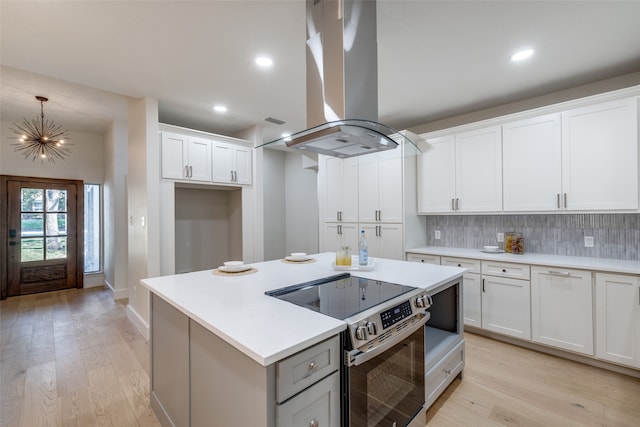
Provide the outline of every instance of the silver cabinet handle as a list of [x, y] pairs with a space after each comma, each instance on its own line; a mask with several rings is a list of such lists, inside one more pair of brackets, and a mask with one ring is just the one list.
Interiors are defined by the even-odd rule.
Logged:
[[458, 198], [454, 199], [456, 200], [455, 205], [455, 210], [459, 210], [459, 200]]
[[192, 166], [189, 166], [189, 178], [192, 178], [193, 175], [192, 170]]
[[455, 209], [455, 200], [453, 197], [451, 200], [451, 208], [453, 212]]
[[557, 193], [557, 208], [559, 209], [561, 208], [560, 199], [560, 193]]
[[567, 276], [565, 277], [571, 276], [571, 272], [562, 272], [553, 270], [549, 270], [548, 273], [552, 275], [561, 276]]
[[309, 427], [319, 427], [319, 422], [314, 419], [313, 419], [309, 421]]
[[565, 208], [569, 207], [567, 205], [567, 193], [564, 193], [564, 208]]
[[186, 178], [190, 177], [188, 176], [189, 174], [188, 166], [187, 164], [184, 168], [184, 177]]
[[313, 361], [308, 364], [308, 370], [310, 371], [314, 371], [318, 366], [315, 361]]

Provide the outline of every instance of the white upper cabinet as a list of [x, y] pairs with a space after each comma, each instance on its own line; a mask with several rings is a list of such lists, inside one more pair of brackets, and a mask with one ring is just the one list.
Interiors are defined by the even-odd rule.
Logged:
[[561, 114], [547, 115], [510, 123], [503, 125], [503, 173], [504, 211], [548, 211], [561, 209], [562, 196], [561, 143]]
[[403, 197], [402, 174], [402, 152], [401, 148], [360, 156], [358, 162], [358, 210], [360, 222], [370, 222], [399, 223], [403, 222]]
[[426, 140], [430, 147], [418, 156], [418, 212], [423, 213], [466, 212], [502, 212], [502, 142], [500, 125]]
[[161, 143], [162, 178], [201, 181], [206, 182], [211, 182], [211, 165], [210, 161], [211, 153], [211, 141], [207, 139], [166, 132], [162, 132]]
[[328, 222], [344, 221], [345, 222], [358, 222], [358, 162], [357, 158], [342, 159], [329, 156], [322, 156], [324, 180], [325, 197], [324, 220]]
[[572, 210], [638, 209], [638, 113], [637, 98], [629, 98], [570, 110], [562, 113], [563, 207]]
[[251, 149], [243, 146], [214, 140], [212, 151], [212, 166], [213, 164], [212, 179], [214, 182], [247, 185], [251, 184], [251, 164], [252, 160], [251, 153]]

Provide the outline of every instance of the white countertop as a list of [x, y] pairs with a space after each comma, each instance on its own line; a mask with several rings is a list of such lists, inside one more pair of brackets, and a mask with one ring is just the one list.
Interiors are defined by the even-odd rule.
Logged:
[[467, 258], [496, 261], [497, 260], [514, 263], [580, 269], [613, 273], [632, 274], [640, 274], [640, 261], [571, 256], [530, 253], [519, 255], [504, 253], [485, 253], [478, 249], [439, 247], [428, 246], [410, 249], [406, 251], [408, 253]]
[[[317, 262], [300, 264], [285, 263], [279, 260], [250, 264], [257, 269], [257, 273], [235, 276], [217, 276], [210, 270], [141, 280], [141, 284], [182, 312], [263, 366], [267, 366], [334, 335], [345, 329], [345, 322], [266, 295], [265, 291], [276, 289], [342, 273], [330, 267], [335, 260], [334, 252], [311, 255]], [[462, 275], [466, 269], [375, 258], [370, 258], [376, 263], [373, 271], [352, 271], [352, 275], [427, 289], [432, 289]]]

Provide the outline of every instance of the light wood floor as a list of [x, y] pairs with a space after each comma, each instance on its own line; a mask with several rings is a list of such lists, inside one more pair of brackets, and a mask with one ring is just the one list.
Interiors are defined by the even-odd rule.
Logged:
[[[65, 426], [160, 426], [149, 407], [149, 346], [126, 317], [124, 304], [113, 301], [110, 291], [93, 288], [85, 290], [73, 290], [11, 298], [0, 302], [0, 426], [14, 427]], [[640, 426], [640, 380], [502, 343], [472, 334], [466, 334], [466, 366], [464, 380], [456, 380], [426, 414], [426, 426]]]

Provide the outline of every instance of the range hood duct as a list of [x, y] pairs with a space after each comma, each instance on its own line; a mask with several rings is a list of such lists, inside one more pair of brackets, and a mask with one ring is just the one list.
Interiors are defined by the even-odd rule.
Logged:
[[369, 0], [306, 0], [306, 27], [307, 125], [308, 129], [266, 144], [284, 142], [287, 147], [338, 157], [345, 158], [396, 148], [401, 143], [410, 139], [404, 134], [390, 127], [378, 123], [377, 27], [376, 2]]

